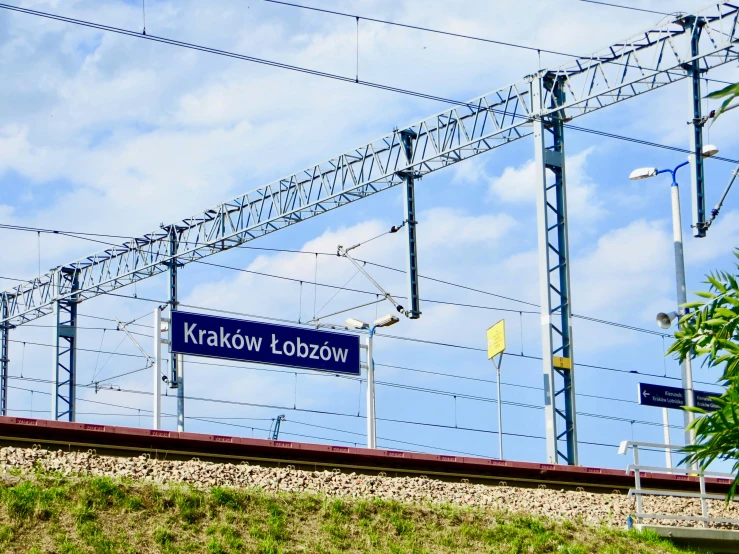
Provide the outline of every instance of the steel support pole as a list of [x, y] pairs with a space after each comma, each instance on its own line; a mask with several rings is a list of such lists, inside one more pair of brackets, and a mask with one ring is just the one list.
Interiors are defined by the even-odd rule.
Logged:
[[369, 333], [367, 340], [367, 398], [366, 402], [367, 406], [367, 448], [376, 449], [376, 424], [375, 401], [375, 387], [374, 370], [373, 345], [374, 327], [371, 327]]
[[68, 298], [58, 299], [54, 302], [55, 327], [54, 358], [52, 382], [52, 406], [51, 415], [54, 420], [66, 420], [72, 422], [76, 419], [76, 346], [77, 318], [77, 307], [78, 299], [74, 292], [79, 289], [79, 272], [75, 269], [61, 268], [54, 273], [56, 295], [68, 285], [72, 293]]
[[[678, 312], [682, 314], [684, 309], [680, 307], [687, 302], [686, 285], [681, 218], [681, 212], [679, 188], [673, 172], [673, 182], [671, 188], [671, 196], [674, 246]], [[681, 370], [682, 386], [685, 391], [686, 406], [691, 407], [695, 406], [692, 372], [692, 364], [690, 354], [681, 362]], [[692, 412], [684, 410], [685, 443], [689, 445], [695, 443], [695, 435], [693, 431], [689, 431], [688, 427], [696, 417]]]
[[154, 333], [153, 337], [154, 341], [153, 387], [153, 414], [152, 429], [157, 430], [161, 428], [161, 405], [162, 345], [161, 335], [162, 317], [162, 308], [158, 305], [154, 312]]
[[502, 411], [501, 381], [501, 375], [502, 353], [500, 359], [496, 367], [497, 373], [497, 400], [498, 422], [499, 451], [499, 459], [503, 460], [503, 434]]
[[[182, 356], [172, 353], [171, 347], [172, 325], [172, 318], [170, 315], [169, 334], [169, 345], [170, 387], [177, 388], [177, 432], [183, 432], [185, 428], [184, 383], [182, 361]], [[172, 257], [169, 263], [169, 281], [170, 313], [176, 311], [178, 306], [178, 276], [177, 274], [178, 264], [176, 256], [178, 249], [178, 240], [176, 228], [170, 228], [170, 255]]]
[[1, 315], [4, 322], [0, 326], [0, 415], [4, 416], [8, 415], [7, 399], [9, 360], [9, 340], [10, 324], [7, 322], [8, 312], [7, 300], [4, 296], [2, 300]]
[[[692, 223], [695, 237], [705, 237], [707, 229], [705, 203], [705, 186], [703, 150], [703, 127], [705, 122], [702, 117], [701, 103], [702, 97], [700, 79], [701, 72], [699, 59], [695, 59], [684, 66], [689, 76], [692, 111], [691, 126], [691, 139], [690, 143], [692, 155], [690, 157], [691, 177]], [[704, 19], [694, 16], [687, 16], [683, 21], [683, 26], [687, 29], [690, 39], [691, 56], [699, 56], [699, 43], [702, 29], [705, 24]]]
[[[669, 423], [669, 412], [668, 408], [662, 408], [663, 416], [663, 433], [664, 441], [665, 445], [670, 445], [671, 441]], [[672, 468], [672, 453], [670, 448], [666, 446], [665, 453], [666, 468]]]
[[[415, 176], [413, 170], [407, 170], [400, 173], [404, 181], [404, 197], [407, 231], [407, 271], [409, 287], [408, 298], [408, 317], [413, 320], [421, 316], [420, 305], [416, 227]], [[414, 151], [414, 142], [417, 137], [416, 133], [410, 130], [405, 130], [400, 132], [403, 149], [408, 163], [412, 163]]]
[[[575, 393], [573, 351], [572, 346], [570, 286], [566, 196], [564, 139], [563, 132], [565, 115], [561, 109], [548, 115], [537, 117], [533, 121], [537, 178], [537, 206], [543, 362], [547, 453], [548, 463], [563, 463], [574, 465], [578, 464], [575, 410]], [[532, 78], [532, 111], [543, 113], [547, 103], [550, 110], [564, 103], [564, 85], [544, 72]]]

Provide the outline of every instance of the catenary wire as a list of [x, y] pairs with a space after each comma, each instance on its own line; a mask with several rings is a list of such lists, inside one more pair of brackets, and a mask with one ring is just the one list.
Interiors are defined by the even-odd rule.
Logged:
[[486, 38], [463, 34], [425, 27], [386, 20], [338, 11], [292, 3], [279, 0], [263, 0], [263, 1], [274, 4], [318, 12], [377, 23], [454, 37], [504, 46], [531, 51], [553, 54], [575, 58], [583, 58], [583, 56], [552, 50]]
[[666, 16], [670, 16], [674, 15], [674, 11], [673, 13], [662, 12], [648, 9], [638, 8], [630, 6], [611, 3], [598, 0], [580, 0], [580, 1], [588, 3], [618, 8], [641, 12], [649, 13], [654, 14]]
[[[215, 420], [210, 418], [214, 416], [186, 416], [186, 419], [207, 422], [216, 424], [269, 432], [271, 429], [262, 429], [250, 426], [236, 424], [219, 421], [227, 418], [221, 418], [217, 416]], [[484, 457], [484, 455], [466, 452], [455, 449], [449, 449], [383, 437], [378, 436], [378, 440], [381, 440], [449, 452], [454, 452], [467, 455]], [[144, 408], [138, 408], [81, 398], [77, 400], [112, 407], [134, 410], [139, 412], [152, 413], [152, 411]], [[343, 441], [333, 438], [306, 435], [287, 431], [281, 431], [282, 435], [295, 436], [305, 438], [315, 438], [321, 440], [343, 442], [349, 444], [357, 444], [357, 442]], [[50, 395], [50, 392], [20, 387], [10, 386], [8, 388], [46, 395]], [[318, 428], [331, 429], [326, 427], [310, 423], [300, 422], [300, 424]], [[235, 418], [242, 419], [259, 421], [264, 420], [272, 420], [275, 418]], [[162, 417], [176, 417], [175, 414], [162, 413]], [[543, 437], [520, 435], [527, 438], [543, 439]], [[47, 412], [50, 410], [32, 410], [35, 412]], [[334, 429], [340, 432], [350, 432], [348, 431]], [[129, 414], [132, 416], [137, 416], [137, 414]], [[100, 414], [103, 415], [114, 415], [112, 414]], [[292, 423], [292, 420], [285, 420]]]
[[[541, 53], [548, 53], [578, 59], [590, 59], [590, 56], [585, 56], [559, 51], [507, 42], [469, 35], [396, 22], [326, 9], [287, 2], [279, 0], [263, 0], [263, 1], [284, 6], [324, 13], [356, 19], [405, 28], [470, 40], [484, 42]], [[613, 4], [591, 0], [581, 0], [591, 3], [667, 16], [675, 15], [674, 14]], [[734, 83], [705, 77], [703, 80], [730, 85]], [[622, 66], [626, 65], [616, 62], [611, 62]]]
[[[539, 308], [538, 304], [464, 285], [428, 276], [419, 275], [420, 278], [457, 288]], [[671, 337], [671, 335], [652, 330], [630, 325], [576, 314], [571, 317], [653, 335]], [[0, 229], [7, 229], [23, 231], [62, 234], [69, 236], [78, 235], [92, 235], [113, 238], [134, 239], [118, 235], [108, 235], [100, 233], [80, 233], [0, 224]], [[219, 264], [202, 260], [195, 260], [199, 263], [225, 269], [296, 282], [302, 282], [303, 280]], [[486, 309], [507, 312], [515, 312], [531, 314], [538, 314], [539, 312], [456, 303], [427, 299], [421, 299], [427, 302], [479, 309]], [[318, 286], [338, 289], [356, 293], [377, 295], [373, 292], [346, 288], [346, 284], [342, 287], [317, 282]], [[362, 263], [394, 272], [405, 273], [405, 271], [397, 268], [365, 260], [356, 259]], [[286, 249], [268, 249], [272, 251], [321, 255], [336, 257], [335, 254], [320, 252], [297, 251]], [[237, 248], [260, 249], [259, 247], [250, 247], [246, 245], [238, 245]], [[83, 237], [74, 237], [86, 240], [94, 240]], [[120, 246], [112, 243], [103, 243], [112, 246]], [[14, 280], [25, 282], [19, 279], [7, 278]]]
[[[15, 11], [26, 14], [51, 19], [129, 36], [210, 53], [304, 73], [346, 82], [354, 83], [369, 87], [459, 106], [466, 106], [478, 109], [476, 105], [470, 103], [376, 83], [358, 80], [354, 78], [277, 62], [240, 54], [153, 35], [145, 35], [124, 29], [66, 17], [30, 9], [0, 3], [0, 8]], [[709, 158], [736, 164], [739, 162], [718, 156]], [[621, 137], [614, 134], [609, 138], [621, 138], [625, 140], [632, 140], [627, 137]], [[578, 128], [582, 132], [592, 132], [584, 128]], [[524, 118], [527, 116], [515, 115], [513, 117]], [[564, 127], [573, 128], [568, 123]], [[493, 112], [501, 112], [494, 109]], [[666, 147], [673, 150], [676, 148]], [[692, 152], [685, 150], [688, 154]]]
[[[202, 365], [207, 367], [234, 368], [290, 375], [299, 374], [297, 375], [306, 376], [328, 378], [339, 378], [364, 382], [364, 379], [357, 377], [352, 377], [324, 372], [302, 371], [296, 371], [292, 369], [280, 369], [259, 367], [242, 365], [224, 364], [208, 361], [208, 362], [193, 360], [188, 360], [188, 364]], [[495, 384], [496, 381], [475, 377], [433, 371], [394, 365], [386, 364], [375, 362], [375, 366], [386, 367], [403, 371], [415, 372], [463, 380], [467, 380]], [[632, 400], [595, 395], [586, 393], [576, 392], [577, 396], [598, 399], [638, 404], [639, 402]], [[541, 392], [541, 387], [501, 381], [501, 385], [516, 388], [526, 389]]]
[[[247, 314], [228, 310], [224, 310], [180, 303], [181, 307], [189, 308], [233, 315], [237, 315], [287, 323], [301, 323], [292, 320], [281, 318], [267, 317], [256, 314]], [[391, 335], [386, 335], [378, 333], [378, 336], [383, 336], [397, 340], [401, 340], [446, 347], [474, 351], [485, 352], [485, 349], [474, 347], [407, 337], [402, 337]], [[629, 370], [614, 368], [592, 364], [578, 363], [578, 366], [627, 374], [641, 375], [671, 380], [679, 380], [679, 378], [667, 376], [634, 370]], [[106, 293], [113, 296], [157, 303], [159, 304], [166, 303], [165, 301], [140, 297], [135, 297], [113, 293]], [[541, 356], [533, 356], [524, 354], [508, 353], [505, 355], [526, 359], [541, 360]], [[695, 380], [695, 383], [717, 386], [715, 383], [700, 381]], [[49, 347], [53, 347], [53, 345], [28, 342], [28, 344]], [[123, 355], [136, 357], [136, 355], [130, 354], [121, 354]], [[26, 342], [28, 341], [20, 341], [11, 339], [12, 342]], [[95, 350], [87, 350], [91, 352], [98, 352]], [[342, 327], [338, 325], [335, 327]]]
[[195, 44], [150, 34], [144, 35], [138, 32], [125, 29], [26, 8], [0, 3], [0, 8], [21, 13], [58, 21], [146, 40], [241, 60], [320, 77], [327, 78], [343, 82], [356, 84], [371, 88], [403, 94], [424, 99], [455, 105], [469, 105], [469, 102], [459, 102], [448, 98], [368, 81], [359, 80], [355, 78], [274, 61]]
[[[539, 312], [516, 309], [455, 302], [425, 298], [420, 301], [442, 305], [447, 305], [466, 308], [513, 313], [521, 313], [538, 315]], [[199, 260], [195, 260], [194, 263], [270, 278], [278, 279], [298, 283], [305, 282], [301, 279], [278, 275]], [[573, 314], [572, 318], [578, 318], [602, 324], [654, 335], [671, 337], [672, 335], [625, 324]], [[538, 305], [489, 292], [429, 277], [419, 276], [423, 278], [455, 287], [477, 292], [511, 301], [537, 306]], [[362, 290], [324, 283], [316, 282], [316, 286], [361, 294], [376, 296], [376, 292]], [[124, 295], [119, 293], [107, 292], [105, 295], [140, 300], [162, 304], [168, 304], [167, 300], [150, 299], [145, 297]], [[365, 263], [401, 272], [402, 270], [369, 262]], [[403, 295], [393, 295], [397, 298], [404, 299]]]
[[[359, 415], [308, 409], [252, 403], [219, 399], [214, 399], [186, 396], [185, 399], [222, 404], [247, 406], [319, 414], [346, 417], [358, 419], [365, 419]], [[446, 425], [385, 418], [377, 418], [378, 421], [390, 422], [431, 427], [461, 430], [491, 434], [497, 434], [499, 431], [482, 429], [446, 426]], [[527, 434], [503, 432], [504, 436], [544, 440], [546, 437]], [[110, 389], [114, 392], [145, 395], [153, 394], [146, 391], [139, 391], [123, 389]], [[582, 441], [577, 441], [581, 444], [617, 448], [619, 445]], [[139, 410], [139, 408], [110, 404], [116, 407], [134, 410]], [[36, 382], [47, 382], [41, 379], [23, 378], [25, 380]], [[81, 398], [78, 400], [101, 404], [101, 402]], [[41, 391], [32, 391], [47, 395], [51, 393]], [[140, 411], [151, 412], [151, 410], [142, 409]], [[9, 378], [19, 379], [10, 375]]]
[[[381, 381], [376, 381], [377, 385], [428, 393], [489, 403], [495, 403], [496, 399], [438, 390]], [[653, 422], [615, 416], [578, 412], [577, 415], [585, 417], [635, 423], [643, 425], [656, 426], [662, 426], [662, 422]], [[143, 394], [150, 395], [150, 392], [127, 389], [112, 386], [108, 388], [99, 386], [96, 382], [91, 384], [77, 384], [75, 388], [101, 390], [109, 390], [134, 394]], [[259, 405], [242, 402], [232, 401], [224, 399], [206, 399], [186, 396], [187, 399], [227, 404], [244, 405]], [[529, 409], [542, 410], [542, 406], [510, 401], [502, 401], [502, 404]], [[9, 376], [9, 378], [39, 383], [53, 384], [52, 380], [28, 377]], [[402, 421], [383, 418], [376, 418], [380, 421], [398, 422]], [[426, 422], [416, 422], [412, 424], [426, 426]], [[447, 427], [457, 429], [457, 425]], [[329, 415], [337, 415], [324, 412], [319, 412]], [[677, 429], [681, 426], [671, 426]], [[306, 411], [295, 408], [299, 411]], [[351, 417], [361, 417], [357, 415]]]
[[[256, 318], [266, 320], [294, 324], [307, 325], [293, 320], [284, 318], [268, 317], [261, 315], [233, 311], [180, 303], [181, 307], [239, 316]], [[393, 339], [472, 351], [487, 352], [482, 348], [415, 338], [383, 334], [379, 333], [375, 335]], [[680, 380], [678, 378], [634, 370], [628, 370], [578, 362], [577, 366], [628, 374], [640, 375], [672, 380]], [[160, 300], [129, 296], [112, 293], [106, 293], [113, 296], [161, 304], [167, 302]], [[541, 360], [541, 357], [510, 352], [505, 355], [524, 359]], [[26, 342], [30, 345], [53, 347], [54, 345], [9, 339], [13, 342]], [[144, 357], [140, 354], [125, 354], [119, 353], [118, 355], [133, 357]], [[716, 386], [716, 383], [700, 381], [693, 381], [696, 383]], [[87, 349], [79, 349], [85, 351], [97, 353], [97, 350]], [[343, 327], [341, 324], [333, 327]]]

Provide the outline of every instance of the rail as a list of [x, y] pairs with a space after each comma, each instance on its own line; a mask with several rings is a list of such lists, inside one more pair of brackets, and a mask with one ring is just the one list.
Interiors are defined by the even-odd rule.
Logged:
[[[734, 479], [736, 475], [728, 473], [698, 470], [691, 468], [680, 468], [653, 466], [640, 464], [639, 455], [639, 448], [654, 450], [664, 450], [668, 452], [679, 450], [680, 446], [667, 444], [633, 441], [622, 441], [619, 448], [619, 454], [627, 455], [630, 446], [633, 454], [633, 463], [626, 466], [626, 474], [634, 473], [634, 488], [629, 489], [628, 496], [636, 497], [636, 522], [641, 524], [643, 519], [654, 519], [688, 521], [701, 523], [703, 527], [707, 527], [709, 523], [729, 523], [739, 525], [739, 519], [710, 517], [708, 507], [708, 500], [722, 500], [726, 498], [723, 494], [706, 493], [706, 476], [721, 479]], [[647, 513], [643, 512], [643, 498], [645, 496], [665, 496], [692, 499], [699, 499], [701, 503], [701, 516], [669, 514]], [[699, 492], [695, 492], [648, 488], [642, 488], [642, 478], [644, 474], [649, 473], [665, 473], [673, 475], [683, 475], [696, 480], [699, 487]]]

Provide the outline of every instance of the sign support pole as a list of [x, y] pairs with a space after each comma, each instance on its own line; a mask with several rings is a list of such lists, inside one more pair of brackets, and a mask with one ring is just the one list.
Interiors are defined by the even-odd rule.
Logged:
[[161, 427], [161, 389], [162, 359], [161, 336], [162, 316], [161, 318], [162, 309], [159, 305], [154, 312], [154, 353], [153, 376], [153, 417], [152, 428], [158, 431]]
[[371, 326], [367, 340], [367, 422], [367, 448], [376, 449], [376, 425], [375, 402], [375, 386], [374, 371], [373, 348], [373, 337], [375, 329]]
[[[668, 408], [662, 408], [663, 416], [664, 439], [666, 446], [671, 444], [670, 440], [669, 417]], [[671, 450], [668, 446], [665, 450], [666, 464], [666, 468], [672, 468], [672, 454]]]
[[184, 386], [182, 356], [172, 352], [171, 343], [172, 332], [173, 312], [177, 310], [178, 304], [177, 270], [178, 264], [176, 256], [178, 248], [177, 228], [171, 226], [170, 231], [170, 254], [172, 257], [169, 263], [170, 321], [169, 329], [170, 339], [170, 358], [169, 362], [170, 368], [170, 387], [177, 388], [177, 432], [184, 432], [185, 428], [184, 403]]
[[[499, 459], [503, 460], [503, 437], [502, 414], [501, 381], [501, 368], [504, 352], [506, 348], [505, 325], [505, 320], [501, 320], [488, 329], [486, 333], [487, 343], [487, 353], [488, 357], [493, 363], [496, 369], [497, 377], [497, 398], [498, 420]], [[495, 356], [500, 356], [496, 365]]]
[[[503, 460], [503, 435], [502, 412], [501, 382], [501, 368], [503, 356], [501, 352], [496, 368], [497, 372], [497, 397], [498, 419], [499, 454], [499, 459]], [[494, 359], [493, 362], [495, 364]]]

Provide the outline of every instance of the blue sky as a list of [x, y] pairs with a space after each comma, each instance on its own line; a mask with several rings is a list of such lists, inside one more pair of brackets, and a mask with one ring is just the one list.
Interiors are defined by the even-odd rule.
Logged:
[[[0, 13], [0, 66], [8, 100], [0, 105], [0, 222], [37, 227], [128, 235], [145, 233], [163, 223], [174, 221], [445, 109], [442, 104], [11, 13]], [[481, 306], [470, 308], [426, 302], [421, 320], [401, 322], [376, 340], [378, 440], [381, 447], [455, 451], [497, 457], [497, 437], [488, 431], [497, 429], [493, 367], [483, 352], [399, 340], [386, 334], [484, 349], [486, 328], [505, 317], [510, 353], [540, 357], [539, 316], [529, 306], [422, 279], [421, 295], [428, 299]], [[574, 313], [654, 329], [654, 314], [675, 305], [668, 177], [632, 183], [627, 174], [639, 166], [674, 167], [685, 158], [680, 154], [568, 130], [566, 139]], [[423, 178], [418, 187], [420, 274], [535, 303], [539, 302], [531, 140], [525, 139]], [[300, 409], [304, 411], [188, 401], [186, 414], [222, 423], [188, 420], [187, 430], [264, 437], [271, 418], [285, 412], [283, 435], [293, 440], [364, 442], [364, 387], [358, 382], [324, 375], [190, 359], [187, 363], [187, 395]], [[147, 1], [146, 32], [344, 75], [356, 73], [356, 23], [350, 19], [277, 6], [260, 0], [195, 2]], [[581, 364], [648, 373], [652, 377], [580, 366], [576, 370], [580, 460], [583, 465], [621, 467], [625, 462], [610, 445], [626, 439], [661, 441], [662, 427], [634, 422], [661, 422], [661, 411], [634, 404], [639, 380], [676, 385], [680, 367], [663, 356], [663, 338], [577, 319], [573, 321], [575, 358]], [[568, 52], [589, 53], [655, 24], [660, 16], [569, 1], [556, 3], [528, 0], [504, 7], [481, 1], [455, 5], [444, 2], [347, 0], [319, 4], [343, 11]], [[365, 303], [367, 295], [312, 286], [312, 281], [373, 291], [346, 259], [239, 249], [213, 257], [212, 262], [296, 279], [304, 284], [193, 264], [180, 271], [181, 299], [185, 304], [298, 321]], [[359, 30], [359, 70], [361, 79], [466, 100], [521, 78], [540, 67], [535, 53], [362, 21]], [[403, 220], [402, 193], [395, 189], [252, 242], [258, 247], [327, 252], [377, 235]], [[578, 125], [682, 147], [689, 146], [689, 83], [682, 82], [578, 119]], [[10, 412], [48, 416], [51, 350], [52, 334], [49, 317], [12, 332], [11, 375]], [[0, 230], [2, 277], [30, 279], [42, 271], [98, 250], [102, 245], [66, 237]], [[689, 227], [688, 172], [683, 170], [683, 208], [689, 290], [699, 290], [706, 271], [733, 268], [739, 213], [736, 193], [731, 195], [706, 239], [693, 239]], [[510, 355], [503, 366], [504, 431], [514, 434], [544, 436], [541, 361]], [[135, 346], [108, 321], [81, 317], [80, 350], [78, 383], [85, 384], [144, 366]], [[148, 426], [151, 400], [146, 395], [82, 389], [78, 420]], [[137, 2], [36, 0], [21, 5], [130, 29], [142, 28], [141, 6]], [[81, 315], [128, 321], [138, 317], [137, 339], [149, 350], [152, 302], [105, 297], [83, 303]], [[355, 251], [360, 258], [398, 268], [404, 267], [404, 238], [401, 234], [385, 236]], [[729, 112], [712, 126], [706, 135], [729, 158], [739, 157], [735, 112]], [[506, 435], [506, 457], [517, 460], [545, 460], [544, 440]], [[734, 168], [729, 163], [707, 161], [707, 204], [712, 207]], [[166, 279], [154, 278], [122, 292], [156, 300], [167, 298]], [[149, 391], [151, 378], [148, 370], [111, 381], [122, 389]], [[403, 275], [373, 267], [372, 273], [390, 292], [405, 293]], [[350, 312], [368, 320], [392, 310], [385, 304]], [[711, 73], [713, 79], [738, 80], [734, 62]], [[540, 66], [552, 68], [568, 60], [544, 53]], [[702, 2], [670, 2], [670, 9], [697, 10]], [[696, 366], [696, 380], [712, 383], [717, 375]], [[450, 392], [435, 395], [383, 383]], [[665, 2], [651, 1], [639, 5], [663, 10]], [[405, 424], [386, 420], [425, 422], [438, 427]], [[175, 403], [167, 397], [164, 412], [174, 413]], [[677, 428], [682, 417], [673, 411], [671, 421]], [[410, 370], [452, 374], [462, 379]]]

